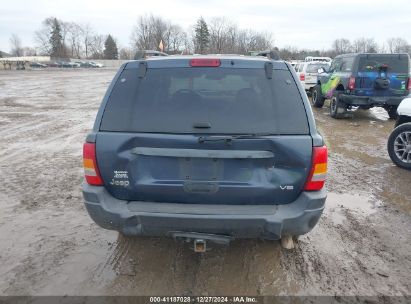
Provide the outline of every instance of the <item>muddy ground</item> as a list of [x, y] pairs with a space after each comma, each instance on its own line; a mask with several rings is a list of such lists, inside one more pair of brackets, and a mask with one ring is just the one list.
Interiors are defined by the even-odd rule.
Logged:
[[228, 247], [216, 247], [205, 254], [195, 254], [188, 244], [177, 243], [169, 239], [138, 238], [130, 240], [120, 237], [116, 232], [103, 230], [94, 224], [84, 208], [80, 188], [82, 180], [81, 149], [86, 134], [92, 126], [100, 101], [115, 71], [104, 70], [42, 71], [0, 71], [0, 295], [131, 295], [186, 294], [301, 295], [411, 295], [411, 172], [397, 168], [391, 162], [386, 151], [387, 138], [394, 124], [383, 110], [355, 111], [349, 119], [335, 120], [328, 115], [328, 107], [314, 110], [319, 128], [326, 138], [330, 151], [327, 208], [319, 223], [311, 233], [300, 238], [296, 250], [284, 251], [277, 242], [254, 240], [236, 240]]

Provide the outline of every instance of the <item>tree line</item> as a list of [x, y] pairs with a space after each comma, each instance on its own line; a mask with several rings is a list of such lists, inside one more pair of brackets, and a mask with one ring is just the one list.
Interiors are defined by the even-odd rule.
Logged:
[[319, 50], [299, 49], [293, 46], [289, 46], [277, 49], [281, 58], [289, 60], [293, 59], [298, 60], [304, 59], [307, 56], [324, 56], [333, 58], [334, 57], [341, 54], [352, 53], [407, 53], [411, 55], [411, 46], [405, 39], [398, 37], [389, 38], [383, 43], [379, 45], [373, 38], [368, 38], [362, 37], [351, 41], [349, 39], [343, 38], [335, 39], [332, 43], [331, 47], [327, 50]]
[[66, 21], [51, 17], [45, 19], [38, 30], [34, 34], [35, 48], [24, 47], [19, 37], [14, 33], [10, 38], [11, 55], [16, 56], [47, 55], [60, 58], [115, 59], [132, 59], [137, 50], [156, 50], [163, 51], [169, 54], [205, 54], [210, 53], [223, 54], [247, 54], [252, 51], [274, 49], [278, 51], [281, 58], [289, 60], [296, 59], [302, 59], [307, 56], [326, 56], [333, 57], [340, 54], [353, 52], [386, 53], [411, 53], [411, 46], [405, 39], [398, 37], [389, 38], [386, 42], [380, 45], [372, 38], [359, 38], [352, 41], [342, 38], [334, 40], [329, 49], [325, 50], [302, 49], [294, 46], [288, 46], [281, 48], [275, 47], [272, 33], [239, 28], [237, 24], [224, 17], [217, 17], [206, 20], [201, 16], [187, 31], [177, 24], [158, 16], [151, 15], [139, 16], [130, 34], [130, 46], [119, 47], [117, 40], [111, 34], [103, 35], [98, 33], [88, 24], [81, 24]]

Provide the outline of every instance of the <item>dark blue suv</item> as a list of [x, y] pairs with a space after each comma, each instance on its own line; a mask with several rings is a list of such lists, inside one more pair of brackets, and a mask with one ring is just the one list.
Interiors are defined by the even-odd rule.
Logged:
[[390, 118], [395, 119], [397, 116], [397, 107], [405, 97], [409, 95], [411, 88], [409, 54], [375, 54], [359, 53], [357, 54], [346, 54], [335, 57], [329, 70], [324, 70], [319, 74], [317, 84], [314, 88], [312, 95], [313, 106], [322, 107], [326, 98], [331, 99], [330, 110], [331, 117], [336, 118], [343, 118], [346, 110], [358, 105], [363, 109], [368, 109], [375, 106], [382, 107], [388, 112]]
[[129, 62], [121, 67], [108, 89], [97, 115], [93, 130], [87, 137], [84, 149], [85, 182], [82, 189], [87, 210], [94, 221], [104, 228], [117, 230], [126, 235], [164, 236], [224, 240], [235, 238], [257, 238], [274, 239], [305, 234], [315, 226], [323, 210], [326, 197], [324, 186], [327, 167], [327, 151], [322, 138], [317, 132], [309, 102], [292, 67], [284, 61], [274, 61], [260, 57], [228, 56], [170, 56]]

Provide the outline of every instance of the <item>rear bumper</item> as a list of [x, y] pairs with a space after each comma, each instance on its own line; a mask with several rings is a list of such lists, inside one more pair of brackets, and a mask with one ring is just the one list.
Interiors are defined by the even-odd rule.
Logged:
[[341, 97], [343, 102], [349, 105], [359, 106], [363, 105], [370, 106], [398, 106], [401, 102], [407, 96], [394, 96], [396, 97], [390, 96], [385, 97], [383, 96], [379, 97], [375, 96], [371, 97], [365, 96], [359, 96], [343, 94], [339, 96]]
[[301, 235], [310, 231], [317, 223], [323, 211], [326, 198], [326, 191], [310, 192], [303, 192], [294, 202], [283, 205], [236, 205], [184, 204], [126, 201], [117, 199], [110, 195], [104, 187], [92, 186], [83, 183], [82, 189], [86, 207], [92, 219], [100, 226], [107, 229], [119, 231], [127, 235], [170, 236], [176, 232], [190, 232], [225, 235], [235, 238], [247, 238], [280, 239], [282, 235]]

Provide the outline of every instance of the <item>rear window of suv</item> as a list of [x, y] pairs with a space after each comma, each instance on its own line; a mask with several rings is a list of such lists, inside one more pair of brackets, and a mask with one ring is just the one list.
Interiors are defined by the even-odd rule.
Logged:
[[308, 64], [306, 72], [309, 73], [318, 73], [318, 69], [323, 68], [325, 69], [323, 70], [328, 70], [329, 66], [328, 64], [324, 63], [315, 63], [313, 64]]
[[[267, 78], [263, 69], [218, 68], [210, 67], [197, 67], [195, 68], [164, 68], [148, 69], [144, 78], [138, 78], [138, 69], [124, 69], [114, 86], [104, 111], [100, 127], [100, 131], [159, 133], [186, 133], [235, 134], [262, 133], [273, 134], [309, 134], [309, 129], [306, 113], [301, 96], [289, 70], [274, 70], [272, 79]], [[199, 125], [206, 125], [208, 128], [193, 128]]]
[[395, 55], [370, 55], [366, 56], [360, 57], [359, 62], [359, 66], [358, 71], [363, 72], [378, 72], [380, 68], [386, 66], [387, 72], [402, 73], [409, 73], [409, 60], [407, 56], [401, 55], [403, 56]]

